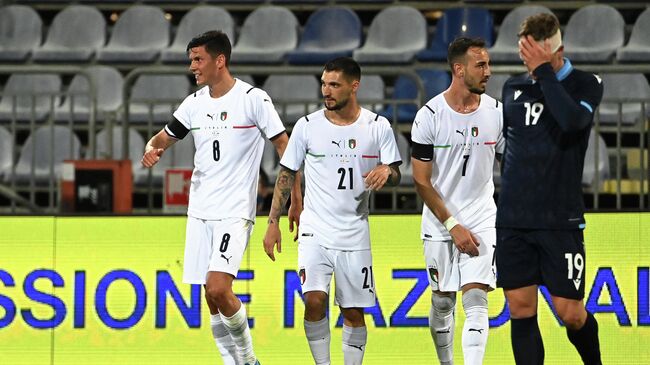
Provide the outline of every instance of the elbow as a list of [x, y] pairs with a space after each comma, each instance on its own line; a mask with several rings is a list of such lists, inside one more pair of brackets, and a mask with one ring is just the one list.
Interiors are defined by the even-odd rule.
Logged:
[[583, 130], [590, 125], [593, 119], [593, 115], [586, 110], [584, 111], [580, 111], [573, 113], [568, 114], [563, 118], [563, 122], [559, 124], [562, 131], [567, 133], [576, 132]]

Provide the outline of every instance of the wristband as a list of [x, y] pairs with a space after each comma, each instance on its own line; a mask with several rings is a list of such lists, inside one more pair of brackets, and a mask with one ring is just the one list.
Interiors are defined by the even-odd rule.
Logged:
[[449, 216], [445, 221], [443, 224], [447, 230], [447, 231], [451, 231], [455, 226], [459, 224], [457, 220], [452, 216]]

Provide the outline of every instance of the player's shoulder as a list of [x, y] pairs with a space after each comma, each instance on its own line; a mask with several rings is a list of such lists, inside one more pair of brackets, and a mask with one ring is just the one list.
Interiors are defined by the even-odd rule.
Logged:
[[362, 107], [361, 111], [363, 118], [369, 125], [374, 126], [384, 127], [390, 128], [391, 124], [386, 117]]
[[488, 110], [501, 112], [502, 108], [502, 104], [501, 102], [485, 93], [481, 94], [481, 106], [482, 106]]
[[583, 83], [597, 87], [602, 87], [602, 79], [599, 75], [589, 72], [577, 69], [573, 69], [572, 76], [578, 82]]
[[184, 100], [184, 101], [193, 102], [197, 102], [206, 96], [209, 96], [209, 87], [206, 85], [195, 91], [189, 94]]

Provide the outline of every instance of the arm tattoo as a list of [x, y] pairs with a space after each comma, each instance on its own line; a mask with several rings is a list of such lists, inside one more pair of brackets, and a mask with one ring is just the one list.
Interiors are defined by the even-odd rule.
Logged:
[[274, 189], [272, 204], [269, 216], [269, 223], [273, 223], [278, 222], [284, 207], [291, 193], [291, 190], [295, 180], [296, 172], [282, 167], [278, 175]]

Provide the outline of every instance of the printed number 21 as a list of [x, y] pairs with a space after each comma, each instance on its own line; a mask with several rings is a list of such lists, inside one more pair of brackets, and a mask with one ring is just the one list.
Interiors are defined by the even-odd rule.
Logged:
[[[338, 169], [338, 173], [340, 174], [340, 180], [338, 186], [338, 190], [342, 190], [346, 189], [345, 182], [346, 169], [342, 167]], [[353, 168], [349, 167], [347, 171], [348, 172], [349, 180], [349, 186], [346, 188], [353, 189]]]

